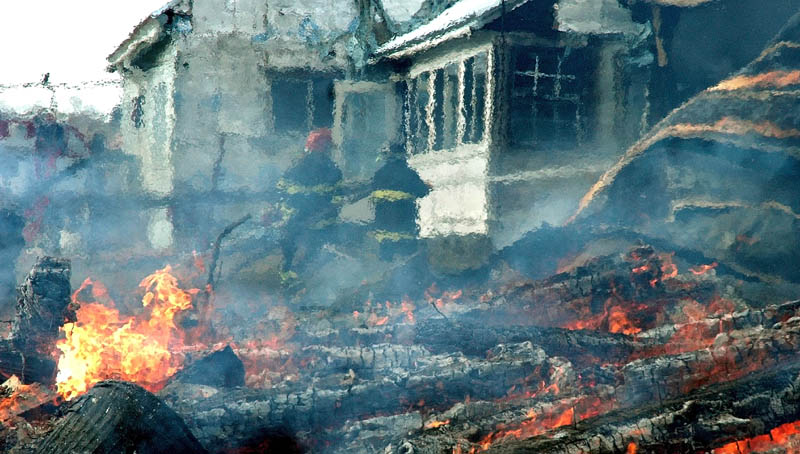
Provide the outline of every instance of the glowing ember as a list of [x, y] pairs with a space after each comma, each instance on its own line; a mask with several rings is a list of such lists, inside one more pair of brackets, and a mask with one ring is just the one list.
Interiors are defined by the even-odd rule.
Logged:
[[630, 443], [629, 443], [627, 447], [626, 454], [636, 454], [637, 452], [637, 444], [632, 442]]
[[697, 267], [691, 268], [689, 270], [692, 274], [697, 275], [702, 275], [715, 268], [719, 265], [716, 261], [711, 264], [705, 265], [701, 265]]
[[[192, 307], [192, 298], [199, 290], [182, 291], [178, 286], [176, 278], [170, 274], [171, 268], [167, 266], [144, 279], [139, 286], [146, 290], [141, 303], [147, 310], [141, 315], [133, 317], [121, 316], [101, 285], [88, 278], [73, 295], [73, 303], [80, 306], [77, 312], [77, 322], [65, 324], [62, 329], [66, 337], [57, 343], [57, 348], [62, 351], [58, 364], [57, 387], [60, 395], [69, 400], [85, 392], [93, 383], [113, 378], [135, 382], [152, 391], [158, 390], [165, 380], [181, 367], [181, 359], [173, 356], [171, 352], [184, 347], [182, 333], [177, 330], [173, 321], [176, 314]], [[88, 287], [92, 288], [94, 297], [103, 296], [109, 301], [105, 304], [78, 302], [78, 295]]]
[[662, 262], [661, 270], [663, 274], [661, 279], [669, 279], [677, 277], [678, 273], [678, 269], [676, 265], [672, 262], [672, 258], [674, 253], [668, 254], [660, 254], [659, 256]]
[[470, 453], [486, 451], [494, 444], [509, 438], [524, 439], [543, 434], [550, 430], [573, 424], [579, 421], [602, 414], [613, 409], [615, 404], [613, 400], [602, 400], [596, 397], [585, 397], [562, 402], [542, 411], [530, 409], [526, 412], [527, 419], [514, 429], [502, 427], [497, 431], [489, 434], [478, 442], [478, 448], [473, 448]]
[[639, 274], [649, 271], [650, 268], [649, 265], [643, 265], [632, 269], [632, 273]]
[[800, 421], [795, 421], [790, 423], [784, 424], [773, 429], [767, 434], [761, 435], [751, 438], [730, 443], [723, 446], [712, 451], [713, 454], [746, 454], [757, 453], [776, 452], [778, 448], [784, 448], [784, 450], [779, 452], [796, 453], [800, 452]]
[[631, 335], [641, 332], [643, 330], [628, 318], [628, 314], [639, 307], [629, 304], [616, 304], [617, 298], [609, 298], [606, 302], [604, 312], [585, 319], [580, 319], [572, 321], [562, 325], [563, 328], [574, 330], [584, 329], [595, 330], [601, 330], [613, 333], [619, 333]]
[[780, 88], [800, 83], [800, 71], [796, 70], [792, 71], [780, 71], [772, 71], [755, 75], [741, 75], [726, 80], [711, 88], [710, 91], [727, 91], [745, 88], [765, 88], [769, 87]]
[[425, 425], [425, 429], [432, 429], [437, 428], [448, 425], [450, 422], [449, 418], [448, 420], [440, 421], [433, 421], [426, 424]]
[[39, 384], [26, 385], [21, 383], [17, 377], [14, 375], [0, 386], [0, 397], [4, 394], [11, 393], [6, 397], [0, 398], [0, 422], [5, 422], [22, 413], [50, 401], [54, 397]]

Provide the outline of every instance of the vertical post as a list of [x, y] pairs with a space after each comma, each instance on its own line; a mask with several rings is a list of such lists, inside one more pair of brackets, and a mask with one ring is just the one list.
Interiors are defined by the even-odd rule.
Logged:
[[428, 134], [427, 151], [433, 150], [436, 141], [435, 114], [435, 92], [437, 76], [437, 71], [429, 71], [428, 88], [429, 93], [428, 102], [426, 109], [426, 123], [428, 126]]
[[485, 142], [489, 141], [492, 134], [492, 128], [494, 119], [495, 93], [494, 89], [496, 84], [494, 71], [496, 63], [495, 58], [495, 50], [493, 46], [487, 52], [487, 69], [485, 78], [486, 84], [484, 96], [485, 96], [484, 122], [483, 141]]
[[461, 59], [458, 65], [458, 92], [457, 94], [458, 98], [456, 134], [455, 142], [456, 146], [461, 146], [464, 142], [464, 137], [466, 130], [466, 116], [465, 93], [466, 60]]
[[442, 100], [443, 104], [442, 109], [443, 116], [442, 127], [442, 148], [446, 149], [455, 145], [455, 138], [454, 117], [457, 113], [453, 106], [454, 87], [452, 86], [448, 69], [449, 66], [445, 66], [442, 73], [444, 78], [442, 86], [443, 92]]
[[402, 82], [405, 84], [405, 88], [402, 117], [403, 117], [403, 141], [406, 154], [411, 154], [412, 150], [411, 145], [411, 138], [412, 134], [411, 127], [412, 92], [414, 88], [413, 80], [406, 80]]
[[474, 143], [477, 134], [476, 130], [478, 125], [477, 124], [477, 105], [477, 91], [478, 81], [477, 60], [476, 56], [473, 57], [472, 74], [472, 83], [471, 104], [472, 112], [470, 128], [471, 137], [469, 138], [469, 142]]
[[313, 94], [313, 79], [308, 79], [306, 82], [306, 129], [310, 132], [313, 128], [314, 109]]

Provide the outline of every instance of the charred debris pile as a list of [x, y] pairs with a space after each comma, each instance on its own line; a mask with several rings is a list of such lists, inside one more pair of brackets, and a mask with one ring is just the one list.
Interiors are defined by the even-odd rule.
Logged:
[[[527, 279], [498, 257], [490, 279], [459, 289], [430, 286], [417, 298], [366, 302], [357, 310], [345, 305], [321, 311], [284, 308], [273, 313], [269, 333], [253, 332], [250, 340], [225, 343], [205, 341], [214, 331], [182, 322], [197, 308], [176, 309], [168, 342], [172, 357], [160, 358], [157, 343], [137, 343], [136, 331], [149, 326], [156, 338], [161, 329], [151, 325], [157, 312], [173, 310], [159, 304], [187, 296], [197, 304], [204, 292], [179, 289], [192, 279], [145, 278], [141, 291], [152, 306], [149, 320], [94, 318], [114, 332], [102, 341], [109, 350], [119, 338], [129, 338], [130, 348], [151, 349], [137, 375], [126, 369], [128, 363], [143, 360], [128, 352], [97, 352], [106, 369], [120, 361], [116, 375], [100, 367], [79, 373], [63, 361], [77, 341], [74, 334], [91, 335], [90, 321], [74, 324], [94, 303], [84, 302], [88, 294], [99, 301], [106, 297], [99, 283], [88, 284], [69, 295], [69, 261], [42, 258], [20, 287], [13, 332], [2, 344], [2, 448], [7, 452], [308, 452], [466, 453], [493, 452], [614, 453], [649, 452], [794, 452], [800, 442], [800, 396], [796, 393], [800, 371], [800, 304], [796, 285], [763, 282], [740, 274], [725, 264], [629, 241], [624, 235], [604, 234], [562, 258], [559, 272], [543, 279]], [[67, 375], [83, 377], [84, 382], [70, 385]]]

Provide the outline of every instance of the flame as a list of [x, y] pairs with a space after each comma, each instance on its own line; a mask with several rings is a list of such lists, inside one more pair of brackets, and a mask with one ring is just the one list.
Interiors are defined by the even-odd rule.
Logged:
[[606, 302], [604, 312], [584, 319], [579, 319], [563, 324], [562, 327], [567, 329], [574, 330], [586, 329], [593, 330], [605, 330], [611, 333], [620, 333], [630, 335], [638, 333], [642, 331], [628, 316], [629, 312], [636, 309], [632, 304], [628, 309], [622, 304], [616, 304], [615, 298], [609, 298]]
[[436, 283], [433, 283], [424, 293], [425, 300], [436, 307], [440, 311], [447, 313], [452, 312], [455, 308], [459, 299], [463, 296], [463, 290], [451, 291], [441, 291], [438, 287]]
[[635, 334], [641, 332], [642, 329], [634, 325], [632, 321], [628, 317], [624, 309], [620, 306], [614, 306], [610, 308], [608, 318], [609, 332], [614, 333], [621, 333], [629, 335]]
[[440, 421], [432, 421], [424, 425], [425, 429], [432, 429], [437, 428], [448, 425], [450, 423], [450, 419], [446, 419], [448, 420]]
[[636, 454], [637, 452], [637, 444], [633, 442], [630, 442], [627, 447], [626, 454]]
[[789, 454], [796, 454], [800, 453], [800, 420], [785, 424], [772, 429], [768, 434], [760, 435], [755, 437], [729, 443], [712, 451], [713, 454], [744, 454], [774, 452], [777, 448], [783, 447], [786, 450], [780, 451]]
[[778, 70], [755, 75], [741, 75], [728, 79], [709, 89], [711, 91], [728, 91], [746, 88], [751, 88], [755, 87], [762, 88], [770, 87], [775, 88], [781, 88], [800, 83], [800, 70], [786, 71]]
[[401, 304], [401, 311], [405, 314], [407, 322], [414, 325], [415, 321], [414, 311], [416, 307], [410, 300], [404, 298]]
[[542, 411], [530, 408], [526, 413], [527, 420], [523, 421], [515, 430], [502, 427], [498, 431], [490, 433], [478, 442], [478, 448], [473, 448], [470, 453], [486, 451], [494, 444], [508, 438], [525, 439], [542, 434], [557, 428], [573, 424], [579, 421], [602, 414], [614, 408], [615, 402], [609, 399], [603, 400], [593, 396], [568, 400], [554, 405]]
[[678, 268], [672, 261], [675, 252], [667, 254], [660, 254], [659, 256], [662, 262], [661, 270], [663, 274], [662, 276], [662, 280], [669, 279], [677, 277], [678, 273]]
[[0, 388], [5, 388], [11, 391], [10, 396], [0, 399], [0, 423], [8, 421], [14, 417], [29, 410], [37, 407], [53, 399], [53, 396], [39, 384], [26, 385], [21, 383], [19, 379], [13, 374]]
[[[105, 379], [116, 378], [138, 383], [152, 391], [158, 390], [165, 380], [181, 367], [181, 359], [172, 356], [171, 350], [183, 348], [183, 337], [174, 324], [175, 315], [192, 307], [192, 296], [197, 293], [196, 288], [187, 292], [178, 287], [177, 279], [170, 274], [172, 268], [168, 266], [147, 277], [139, 284], [145, 291], [141, 304], [147, 309], [142, 315], [133, 317], [121, 316], [101, 284], [87, 279], [73, 295], [73, 303], [81, 305], [77, 311], [77, 322], [65, 324], [62, 329], [66, 337], [58, 341], [56, 347], [62, 352], [58, 361], [57, 392], [66, 399], [70, 400], [83, 393], [93, 384]], [[83, 303], [78, 301], [78, 294], [88, 287], [92, 287], [92, 295], [104, 298], [111, 307], [97, 303]]]
[[716, 261], [712, 263], [707, 265], [701, 265], [697, 267], [691, 268], [689, 270], [692, 274], [697, 275], [702, 275], [715, 268], [719, 265]]

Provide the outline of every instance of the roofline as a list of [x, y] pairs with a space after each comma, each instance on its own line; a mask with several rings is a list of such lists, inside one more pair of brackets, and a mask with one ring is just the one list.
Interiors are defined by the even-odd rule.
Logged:
[[693, 7], [708, 3], [716, 0], [644, 0], [645, 2], [650, 3], [657, 5], [664, 6], [689, 7]]
[[164, 27], [172, 16], [177, 15], [190, 16], [192, 11], [192, 0], [172, 0], [143, 19], [132, 31], [129, 36], [106, 58], [109, 64], [107, 68], [108, 72], [114, 72], [144, 50], [161, 40], [166, 32]]
[[399, 59], [436, 46], [446, 41], [470, 35], [474, 31], [478, 30], [500, 17], [504, 8], [508, 13], [531, 0], [498, 0], [496, 4], [477, 16], [470, 16], [443, 29], [432, 30], [428, 32], [420, 33], [419, 29], [444, 18], [453, 11], [456, 6], [470, 0], [461, 0], [426, 23], [409, 32], [393, 38], [378, 48], [370, 59], [370, 63], [374, 64], [384, 59]]

